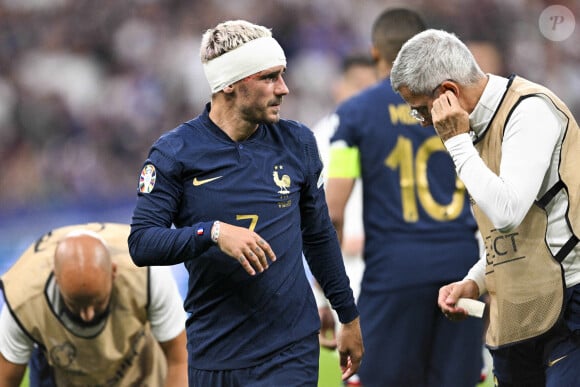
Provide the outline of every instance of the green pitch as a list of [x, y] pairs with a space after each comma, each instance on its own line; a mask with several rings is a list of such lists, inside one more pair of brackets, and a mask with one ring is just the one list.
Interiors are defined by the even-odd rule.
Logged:
[[318, 387], [342, 387], [341, 373], [339, 360], [339, 356], [337, 351], [332, 351], [325, 348], [321, 348], [320, 352], [319, 373], [319, 378]]
[[[320, 356], [320, 365], [318, 387], [342, 387], [343, 385], [341, 379], [341, 373], [339, 365], [339, 357], [337, 351], [331, 351], [321, 347]], [[474, 387], [494, 387], [492, 375], [490, 371], [485, 382], [479, 384]]]
[[29, 383], [28, 368], [27, 369], [25, 375], [21, 384], [20, 387], [29, 387]]

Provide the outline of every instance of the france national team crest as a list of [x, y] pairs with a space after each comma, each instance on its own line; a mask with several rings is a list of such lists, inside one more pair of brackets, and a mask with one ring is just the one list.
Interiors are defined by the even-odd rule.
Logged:
[[155, 184], [156, 178], [156, 172], [155, 167], [151, 164], [147, 164], [143, 169], [140, 176], [139, 185], [139, 192], [144, 193], [150, 193], [153, 189]]
[[287, 195], [291, 193], [290, 192], [288, 188], [290, 187], [291, 181], [290, 177], [286, 174], [283, 174], [280, 178], [279, 174], [279, 170], [280, 172], [285, 168], [281, 165], [276, 165], [275, 167], [274, 165], [273, 178], [274, 182], [279, 189], [278, 193], [283, 195]]
[[286, 208], [291, 207], [292, 201], [289, 197], [291, 192], [289, 189], [291, 185], [291, 177], [287, 174], [283, 173], [284, 168], [283, 165], [275, 165], [273, 169], [273, 181], [277, 188], [278, 188], [277, 192], [280, 196], [279, 197], [280, 201], [277, 203], [279, 208]]

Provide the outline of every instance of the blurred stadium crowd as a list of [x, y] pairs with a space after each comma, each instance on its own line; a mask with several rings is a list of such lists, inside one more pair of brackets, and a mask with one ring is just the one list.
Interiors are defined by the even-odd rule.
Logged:
[[580, 27], [565, 41], [552, 41], [543, 36], [538, 25], [539, 14], [549, 5], [560, 4], [570, 9], [576, 18], [580, 15], [580, 1], [506, 0], [391, 1], [367, 0], [34, 0], [0, 0], [0, 216], [25, 208], [66, 204], [101, 203], [134, 198], [138, 174], [149, 146], [161, 133], [198, 114], [209, 99], [209, 90], [199, 62], [199, 40], [204, 30], [224, 20], [242, 18], [270, 27], [285, 49], [289, 60], [286, 78], [290, 91], [281, 111], [284, 117], [300, 120], [310, 126], [333, 108], [330, 85], [344, 55], [369, 51], [370, 44], [370, 22], [387, 6], [405, 5], [421, 12], [431, 27], [448, 29], [481, 49], [496, 52], [501, 76], [515, 73], [551, 87], [580, 116]]

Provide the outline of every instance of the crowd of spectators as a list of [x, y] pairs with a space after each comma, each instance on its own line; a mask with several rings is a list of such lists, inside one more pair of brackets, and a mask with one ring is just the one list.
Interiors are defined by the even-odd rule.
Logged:
[[[447, 29], [474, 43], [484, 43], [500, 54], [503, 75], [515, 73], [547, 85], [563, 98], [580, 118], [580, 27], [564, 41], [553, 41], [543, 36], [538, 25], [539, 13], [554, 2], [538, 0], [453, 0], [436, 2], [427, 0], [387, 1], [371, 0], [98, 0], [0, 0], [0, 213], [20, 208], [58, 203], [104, 202], [134, 197], [139, 172], [149, 146], [160, 134], [197, 115], [209, 99], [209, 90], [199, 60], [199, 41], [204, 30], [226, 19], [245, 19], [271, 27], [288, 54], [287, 81], [290, 91], [281, 111], [284, 117], [300, 120], [310, 126], [334, 107], [330, 87], [343, 55], [368, 51], [370, 46], [369, 23], [387, 6], [405, 5], [420, 11], [432, 27]], [[580, 1], [558, 1], [576, 16], [580, 15]]]

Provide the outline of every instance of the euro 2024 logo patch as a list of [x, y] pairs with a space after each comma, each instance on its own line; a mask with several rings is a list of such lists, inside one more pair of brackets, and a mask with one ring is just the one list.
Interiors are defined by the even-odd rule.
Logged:
[[139, 192], [144, 193], [150, 193], [153, 189], [155, 184], [156, 178], [156, 172], [155, 168], [152, 164], [148, 164], [143, 167], [140, 177], [139, 184]]

